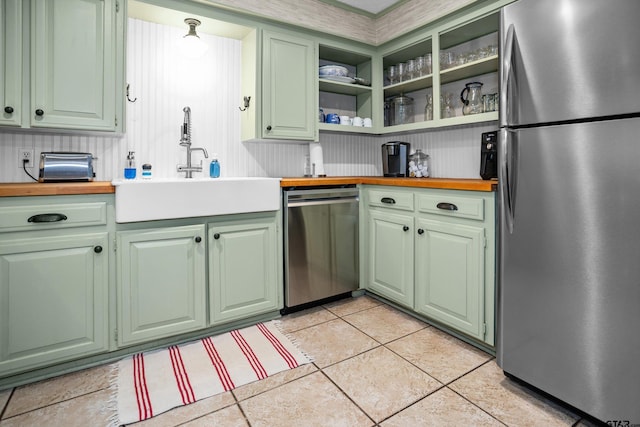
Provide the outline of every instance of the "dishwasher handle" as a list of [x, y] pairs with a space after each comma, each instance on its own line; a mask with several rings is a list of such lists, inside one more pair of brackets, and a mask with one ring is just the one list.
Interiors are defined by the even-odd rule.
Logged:
[[288, 207], [299, 207], [308, 206], [323, 205], [336, 204], [353, 203], [357, 203], [359, 200], [358, 196], [354, 196], [352, 197], [323, 198], [317, 199], [302, 199], [290, 200], [286, 203]]

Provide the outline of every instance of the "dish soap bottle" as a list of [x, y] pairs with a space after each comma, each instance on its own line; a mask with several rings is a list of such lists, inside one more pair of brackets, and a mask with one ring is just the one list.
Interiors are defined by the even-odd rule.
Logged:
[[152, 177], [152, 168], [151, 164], [143, 164], [142, 167], [142, 173], [141, 175], [143, 179], [151, 179]]
[[218, 161], [218, 156], [215, 152], [212, 156], [212, 160], [210, 164], [209, 174], [211, 178], [216, 178], [220, 177], [220, 165]]
[[136, 177], [136, 167], [134, 155], [134, 151], [129, 151], [128, 153], [126, 162], [124, 170], [124, 178], [127, 179], [135, 179]]

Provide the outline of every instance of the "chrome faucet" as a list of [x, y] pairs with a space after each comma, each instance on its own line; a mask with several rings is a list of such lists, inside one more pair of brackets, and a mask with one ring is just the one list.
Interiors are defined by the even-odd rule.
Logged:
[[184, 116], [183, 124], [181, 127], [181, 134], [180, 145], [187, 148], [187, 161], [186, 165], [177, 165], [177, 172], [186, 172], [185, 178], [192, 178], [192, 172], [202, 172], [202, 159], [199, 165], [193, 166], [192, 163], [191, 155], [193, 151], [203, 151], [205, 159], [209, 157], [206, 149], [197, 147], [195, 148], [191, 148], [191, 111], [189, 106], [183, 108]]

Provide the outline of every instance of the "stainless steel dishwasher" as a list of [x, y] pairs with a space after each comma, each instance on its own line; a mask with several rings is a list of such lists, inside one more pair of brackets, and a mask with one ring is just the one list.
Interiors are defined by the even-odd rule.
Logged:
[[358, 189], [353, 186], [344, 187], [287, 189], [283, 192], [284, 218], [285, 307], [283, 313], [294, 311], [344, 296], [359, 287], [359, 271], [358, 206], [359, 202]]

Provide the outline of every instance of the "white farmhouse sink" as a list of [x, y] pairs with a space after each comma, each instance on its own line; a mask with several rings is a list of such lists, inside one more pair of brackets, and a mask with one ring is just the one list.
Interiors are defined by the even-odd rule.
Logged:
[[244, 177], [229, 177], [227, 178], [197, 178], [116, 180], [111, 183], [115, 186], [115, 200], [116, 222], [120, 223], [166, 219], [220, 215], [278, 210], [280, 206], [280, 178]]

